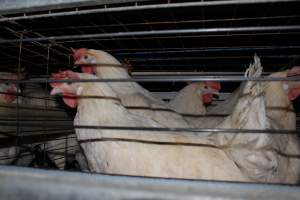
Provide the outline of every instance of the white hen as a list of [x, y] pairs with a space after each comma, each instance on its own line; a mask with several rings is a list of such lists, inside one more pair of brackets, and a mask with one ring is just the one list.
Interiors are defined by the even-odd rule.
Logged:
[[[189, 126], [182, 116], [179, 115], [168, 107], [164, 102], [156, 98], [148, 91], [135, 82], [110, 82], [109, 85], [121, 100], [122, 104], [132, 112], [132, 113], [140, 115], [143, 117], [149, 117], [164, 126], [169, 127], [189, 127]], [[111, 55], [106, 52], [99, 50], [87, 49], [81, 48], [83, 49], [74, 50], [74, 56], [75, 64], [81, 65], [84, 72], [91, 73], [95, 72], [98, 77], [105, 79], [129, 79], [130, 77], [128, 74], [127, 69], [121, 66], [121, 63], [115, 58]], [[93, 64], [95, 65], [88, 65]]]
[[[222, 150], [214, 146], [214, 144], [201, 134], [179, 134], [167, 132], [147, 131], [111, 130], [99, 129], [82, 129], [77, 128], [76, 133], [80, 144], [88, 161], [88, 165], [91, 171], [118, 174], [150, 176], [181, 178], [248, 181], [248, 178], [243, 175], [233, 161], [228, 158]], [[74, 125], [115, 126], [122, 126], [137, 127], [141, 126], [152, 127], [161, 127], [161, 125], [150, 118], [142, 117], [129, 112], [121, 103], [117, 96], [107, 83], [74, 83], [70, 84], [62, 83], [56, 83], [51, 85], [53, 86], [52, 94], [62, 93], [65, 103], [71, 106], [77, 105], [77, 113], [74, 121]], [[75, 73], [69, 71], [54, 75], [53, 79], [73, 78], [82, 79], [93, 79], [98, 77], [92, 75]]]

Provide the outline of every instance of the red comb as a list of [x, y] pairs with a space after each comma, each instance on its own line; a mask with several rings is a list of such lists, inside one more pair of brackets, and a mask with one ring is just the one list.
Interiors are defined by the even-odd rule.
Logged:
[[76, 61], [81, 58], [83, 54], [87, 53], [88, 49], [84, 48], [76, 49], [71, 48], [71, 50], [73, 53], [73, 57], [75, 61]]
[[218, 90], [218, 92], [221, 88], [221, 86], [220, 82], [212, 81], [207, 81], [204, 83], [213, 89]]
[[129, 60], [126, 58], [124, 59], [124, 63], [127, 67], [128, 73], [131, 74], [133, 69], [133, 67]]

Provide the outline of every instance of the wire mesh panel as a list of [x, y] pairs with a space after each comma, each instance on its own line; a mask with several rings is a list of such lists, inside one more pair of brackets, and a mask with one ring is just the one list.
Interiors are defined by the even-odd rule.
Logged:
[[[90, 160], [92, 152], [90, 148], [98, 142], [117, 144], [116, 149], [126, 143], [142, 145], [175, 146], [179, 148], [195, 148], [199, 146], [222, 149], [234, 157], [238, 155], [232, 153], [233, 138], [231, 144], [210, 144], [213, 140], [218, 141], [236, 134], [248, 137], [250, 133], [254, 135], [264, 135], [268, 138], [276, 138], [277, 143], [272, 146], [265, 145], [267, 150], [276, 154], [275, 158], [281, 162], [291, 159], [294, 164], [290, 164], [291, 170], [297, 171], [299, 155], [294, 153], [298, 150], [298, 138], [294, 136], [299, 133], [298, 114], [300, 110], [298, 94], [300, 81], [298, 72], [300, 43], [299, 37], [300, 29], [299, 1], [270, 0], [240, 1], [109, 1], [103, 3], [87, 1], [66, 2], [59, 4], [38, 4], [24, 10], [20, 2], [6, 10], [4, 5], [0, 5], [1, 22], [0, 37], [0, 62], [2, 97], [0, 106], [1, 146], [0, 163], [43, 168], [89, 171], [98, 172], [105, 167], [109, 168], [110, 163], [98, 164]], [[222, 99], [207, 102], [204, 113], [197, 114], [185, 113], [171, 106], [177, 94], [181, 95], [181, 89], [196, 82], [206, 83], [211, 86], [212, 82], [221, 82], [221, 86], [213, 84], [212, 88], [221, 92]], [[123, 105], [117, 109], [137, 113], [138, 117], [128, 114], [132, 124], [126, 123], [113, 115], [113, 107], [104, 107], [99, 113], [87, 114], [90, 118], [83, 123], [78, 123], [83, 117], [78, 117], [81, 107], [77, 104], [79, 100], [86, 102], [90, 99], [113, 101], [114, 105]], [[89, 60], [86, 64], [78, 62], [78, 52], [88, 49], [96, 49], [105, 51], [115, 58], [114, 62]], [[239, 101], [251, 93], [273, 97], [264, 99], [265, 107], [260, 104], [254, 108], [244, 105], [244, 109], [236, 115], [232, 114]], [[263, 72], [259, 76], [250, 70], [244, 75], [255, 54], [259, 56], [263, 66]], [[96, 84], [109, 89], [101, 95], [96, 93], [82, 94], [83, 85]], [[282, 90], [294, 91], [284, 96], [294, 100], [285, 106], [275, 103], [281, 100], [281, 96], [276, 96], [276, 87], [282, 83]], [[131, 90], [144, 91], [138, 86], [131, 86], [137, 82], [151, 92], [142, 97], [129, 95]], [[281, 170], [270, 162], [273, 158], [269, 153], [265, 160], [260, 160], [259, 164], [269, 163], [268, 168], [274, 174]], [[127, 76], [109, 75], [101, 68], [125, 70]], [[51, 88], [62, 84], [71, 88], [60, 96], [49, 95], [59, 93]], [[246, 112], [251, 113], [256, 109], [258, 114], [264, 111], [270, 113], [261, 121], [259, 114], [249, 115], [249, 120], [242, 120]], [[90, 72], [99, 72], [98, 77], [79, 74], [81, 67], [89, 68]], [[281, 123], [275, 123], [280, 112], [286, 112], [290, 119], [282, 118]], [[262, 175], [258, 172], [247, 181], [256, 183]], [[242, 146], [254, 143], [261, 145], [260, 140], [254, 137]], [[239, 99], [225, 108], [220, 106], [233, 98]], [[155, 99], [153, 104], [140, 103], [140, 99]], [[92, 137], [96, 130], [101, 130], [104, 136]], [[292, 183], [283, 181], [278, 180], [266, 180], [260, 182]], [[246, 125], [250, 120], [259, 121], [257, 126]], [[146, 112], [152, 119], [141, 122]], [[203, 145], [200, 141], [204, 136], [210, 140]], [[233, 165], [238, 169], [243, 169], [236, 160]], [[99, 155], [104, 157], [111, 154], [113, 150]], [[161, 134], [163, 139], [158, 141], [153, 138]], [[168, 135], [177, 135], [173, 141], [169, 140]], [[246, 175], [254, 164], [243, 170]], [[247, 90], [242, 89], [248, 84], [254, 84]], [[284, 76], [276, 74], [289, 69]], [[77, 134], [82, 130], [86, 130], [86, 135]], [[110, 131], [118, 136], [109, 138]], [[165, 116], [161, 121], [157, 120], [156, 116]], [[240, 145], [240, 155], [244, 155], [244, 150]], [[77, 88], [75, 96], [71, 93], [73, 88]], [[110, 90], [115, 91], [114, 96], [108, 94]], [[293, 173], [294, 179], [298, 179], [298, 173]], [[135, 167], [147, 165], [146, 161]], [[122, 131], [126, 133], [125, 139], [121, 136]], [[255, 99], [247, 105], [256, 104]], [[261, 93], [255, 91], [261, 86]], [[268, 91], [274, 87], [274, 94]], [[174, 117], [175, 125], [170, 126]], [[211, 125], [212, 120], [219, 124]], [[157, 97], [148, 97], [155, 93]], [[94, 109], [85, 109], [92, 113]], [[142, 133], [150, 137], [145, 139]], [[208, 95], [201, 100], [206, 101]], [[201, 117], [202, 123], [197, 122]], [[232, 124], [225, 122], [231, 120]]]

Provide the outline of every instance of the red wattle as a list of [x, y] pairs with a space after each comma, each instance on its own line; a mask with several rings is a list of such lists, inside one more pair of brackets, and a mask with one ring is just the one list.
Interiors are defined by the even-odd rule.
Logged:
[[11, 93], [9, 94], [4, 94], [4, 99], [6, 103], [10, 103], [14, 101], [16, 99], [16, 95], [13, 95], [17, 92], [12, 90], [7, 90], [6, 93]]
[[202, 95], [202, 98], [203, 102], [207, 104], [212, 102], [213, 98], [213, 94], [206, 94]]
[[293, 88], [293, 89], [289, 91], [288, 95], [288, 99], [291, 101], [297, 98], [300, 94], [300, 87], [297, 87]]
[[94, 72], [93, 67], [89, 66], [82, 66], [81, 68], [84, 73], [93, 74]]
[[63, 100], [65, 104], [72, 108], [76, 108], [77, 107], [77, 103], [78, 99], [77, 95], [76, 95], [72, 93], [64, 92], [63, 95]]

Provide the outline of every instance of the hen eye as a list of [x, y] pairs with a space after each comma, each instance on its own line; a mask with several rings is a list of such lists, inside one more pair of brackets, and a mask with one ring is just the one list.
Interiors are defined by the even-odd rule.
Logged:
[[88, 55], [84, 55], [84, 59], [88, 59]]
[[205, 89], [208, 89], [208, 86], [204, 86]]

